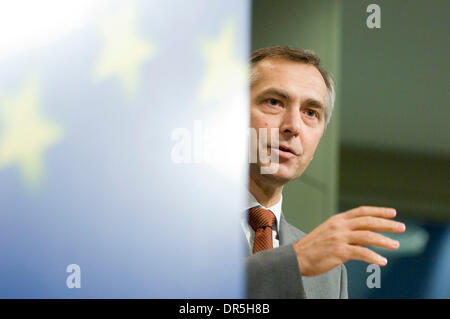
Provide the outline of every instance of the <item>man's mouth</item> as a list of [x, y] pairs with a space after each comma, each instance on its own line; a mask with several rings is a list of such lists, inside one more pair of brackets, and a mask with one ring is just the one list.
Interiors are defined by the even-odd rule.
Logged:
[[290, 153], [294, 155], [297, 155], [295, 151], [291, 147], [284, 145], [279, 145], [279, 149], [280, 151]]
[[293, 148], [290, 147], [285, 145], [279, 145], [279, 147], [277, 148], [271, 147], [272, 149], [278, 152], [279, 157], [284, 158], [291, 158], [297, 156], [297, 155]]

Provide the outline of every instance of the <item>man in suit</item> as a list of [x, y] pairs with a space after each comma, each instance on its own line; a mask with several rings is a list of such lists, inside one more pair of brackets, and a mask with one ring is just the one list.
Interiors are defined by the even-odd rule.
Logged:
[[[404, 232], [404, 224], [391, 220], [396, 214], [395, 209], [379, 207], [360, 207], [333, 216], [307, 235], [288, 223], [281, 212], [283, 187], [286, 183], [300, 177], [309, 164], [331, 117], [334, 101], [334, 84], [329, 74], [321, 67], [319, 58], [310, 51], [278, 46], [261, 49], [252, 53], [251, 60], [250, 125], [257, 133], [256, 143], [251, 144], [256, 153], [270, 156], [269, 162], [258, 156], [255, 162], [250, 164], [250, 175], [247, 214], [241, 222], [249, 245], [249, 255], [247, 259], [247, 298], [347, 298], [347, 275], [344, 263], [352, 258], [383, 266], [387, 263], [386, 259], [364, 246], [370, 245], [397, 250], [399, 243], [376, 232]], [[277, 132], [275, 140], [263, 138], [261, 130], [267, 129], [267, 137], [274, 128]]]

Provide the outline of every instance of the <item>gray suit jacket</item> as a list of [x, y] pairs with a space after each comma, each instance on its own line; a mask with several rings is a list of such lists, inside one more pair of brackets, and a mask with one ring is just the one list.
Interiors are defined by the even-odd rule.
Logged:
[[311, 277], [305, 277], [301, 275], [296, 255], [292, 244], [306, 235], [305, 234], [287, 222], [281, 213], [279, 229], [279, 235], [280, 247], [260, 252], [247, 257], [247, 298], [267, 298], [271, 299], [280, 298], [319, 298], [323, 299], [338, 298], [348, 298], [347, 289], [347, 275], [345, 266], [341, 265], [322, 275]]

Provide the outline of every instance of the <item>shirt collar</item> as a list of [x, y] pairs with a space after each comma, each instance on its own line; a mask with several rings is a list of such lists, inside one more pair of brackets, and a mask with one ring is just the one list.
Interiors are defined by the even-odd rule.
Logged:
[[279, 231], [279, 227], [281, 215], [282, 207], [282, 193], [280, 199], [277, 203], [270, 207], [266, 207], [260, 204], [256, 199], [251, 193], [251, 192], [247, 190], [247, 201], [246, 210], [250, 209], [250, 208], [258, 206], [259, 207], [270, 210], [275, 216], [277, 221], [276, 225], [277, 229], [277, 231]]

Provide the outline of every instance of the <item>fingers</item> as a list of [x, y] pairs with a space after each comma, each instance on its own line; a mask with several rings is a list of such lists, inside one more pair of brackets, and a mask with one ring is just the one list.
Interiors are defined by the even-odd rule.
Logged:
[[353, 218], [357, 217], [370, 216], [384, 218], [392, 218], [396, 216], [396, 210], [393, 208], [382, 207], [366, 206], [362, 206], [348, 211], [344, 213], [343, 214], [345, 218]]
[[348, 227], [352, 230], [368, 230], [372, 231], [383, 232], [400, 233], [405, 231], [405, 226], [403, 223], [395, 221], [382, 218], [369, 216], [359, 217], [351, 219], [347, 221]]
[[348, 250], [348, 254], [347, 258], [349, 259], [358, 260], [364, 261], [370, 264], [376, 264], [380, 266], [385, 266], [387, 263], [387, 259], [384, 257], [378, 254], [367, 248], [358, 246], [349, 245], [347, 246]]
[[354, 245], [362, 245], [360, 246], [370, 245], [383, 248], [394, 250], [399, 248], [399, 242], [387, 237], [380, 234], [369, 231], [352, 231], [348, 236], [348, 243]]

